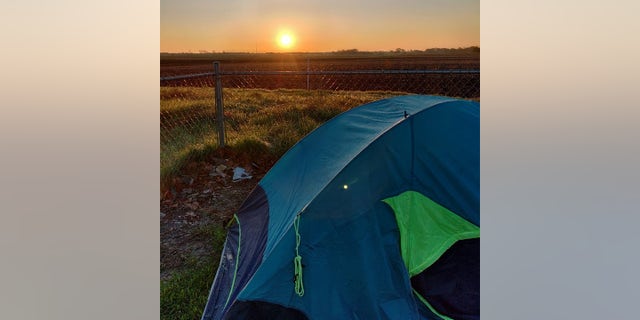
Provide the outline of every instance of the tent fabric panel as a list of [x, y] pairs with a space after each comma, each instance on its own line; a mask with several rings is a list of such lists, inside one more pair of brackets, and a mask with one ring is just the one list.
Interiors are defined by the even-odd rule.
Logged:
[[214, 319], [220, 319], [226, 309], [227, 301], [233, 289], [234, 276], [237, 272], [237, 266], [238, 260], [237, 253], [239, 248], [239, 224], [233, 224], [228, 231], [221, 256], [218, 269], [201, 319], [205, 320]]
[[480, 236], [480, 229], [476, 226], [430, 199], [415, 191], [406, 191], [398, 195], [382, 200], [392, 208], [395, 214], [400, 233], [402, 256], [410, 276], [418, 274], [438, 260], [444, 252], [452, 246], [456, 241], [465, 239], [476, 238]]
[[418, 298], [434, 313], [442, 319], [476, 319], [479, 315], [479, 245], [479, 241], [459, 243], [468, 239], [480, 238], [480, 228], [428, 198], [415, 191], [407, 191], [395, 196], [382, 200], [394, 210], [399, 229], [402, 256]]
[[261, 264], [266, 242], [269, 217], [269, 208], [265, 191], [258, 185], [247, 198], [240, 208], [237, 215], [238, 223], [234, 224], [228, 231], [219, 269], [225, 271], [216, 275], [213, 286], [217, 289], [210, 294], [202, 319], [220, 319], [231, 306], [240, 292], [245, 286]]
[[411, 179], [410, 162], [411, 142], [409, 138], [411, 129], [410, 122], [403, 122], [379, 138], [350, 163], [331, 181], [302, 214], [302, 218], [307, 220], [308, 224], [312, 229], [306, 230], [306, 241], [314, 245], [319, 244], [336, 228], [355, 219], [368, 212], [378, 205], [379, 200], [395, 194], [395, 190], [404, 190], [408, 188]]
[[406, 115], [411, 115], [441, 103], [459, 100], [443, 97], [410, 95], [381, 100], [364, 105], [339, 115], [310, 133], [287, 152], [265, 176], [260, 183], [266, 191], [271, 206], [270, 210], [269, 231], [265, 252], [268, 256], [274, 247], [291, 226], [293, 220], [339, 172], [372, 142], [385, 132], [404, 120]]
[[[346, 167], [317, 197], [301, 215], [300, 232], [302, 239], [301, 253], [304, 272], [305, 296], [299, 300], [293, 293], [293, 267], [291, 262], [293, 258], [295, 234], [291, 229], [256, 273], [254, 278], [241, 295], [242, 299], [264, 299], [304, 310], [314, 319], [340, 318], [340, 313], [354, 315], [363, 319], [439, 319], [429, 313], [430, 317], [422, 314], [413, 296], [406, 270], [400, 254], [399, 234], [393, 211], [379, 199], [395, 194], [388, 189], [402, 190], [409, 187], [410, 176], [410, 161], [411, 143], [409, 138], [411, 127], [410, 122], [403, 122], [374, 142]], [[393, 303], [398, 300], [406, 301], [405, 305]], [[324, 301], [327, 296], [334, 297], [334, 301]], [[326, 291], [331, 293], [323, 296], [316, 293]], [[329, 304], [334, 311], [326, 310]], [[306, 297], [315, 294], [313, 299]]]
[[440, 313], [448, 317], [458, 320], [479, 320], [480, 309], [480, 238], [458, 241], [448, 250], [431, 266], [419, 274], [411, 278], [412, 287], [435, 309]]
[[420, 296], [415, 293], [415, 288], [414, 291], [414, 300], [418, 301], [417, 305], [420, 313], [425, 319], [434, 320], [444, 320], [442, 315], [437, 313], [432, 310], [422, 301]]
[[[300, 234], [302, 238], [301, 253], [304, 272], [305, 296], [299, 299], [293, 292], [293, 258], [295, 247], [295, 236], [290, 227], [257, 272], [252, 281], [240, 295], [240, 299], [258, 299], [302, 309], [314, 318], [340, 317], [339, 313], [327, 314], [327, 310], [312, 309], [329, 304], [334, 308], [348, 313], [367, 304], [370, 311], [372, 305], [379, 306], [400, 296], [413, 302], [412, 313], [404, 318], [440, 319], [414, 300], [407, 270], [400, 256], [399, 234], [396, 221], [390, 208], [379, 200], [398, 194], [413, 187], [421, 191], [422, 187], [439, 181], [423, 181], [424, 177], [417, 177], [412, 171], [413, 154], [415, 150], [411, 147], [413, 140], [420, 140], [421, 129], [415, 129], [423, 124], [418, 121], [404, 121], [404, 110], [409, 108], [402, 108], [402, 119], [370, 143], [332, 179], [328, 183], [301, 214]], [[392, 245], [382, 245], [379, 239], [370, 239], [364, 245], [355, 240], [370, 236], [371, 232], [364, 229], [372, 212], [382, 212], [380, 207], [389, 215], [386, 221], [394, 230]], [[374, 277], [364, 287], [371, 288], [372, 292], [344, 288], [351, 283], [359, 283], [368, 277]], [[378, 310], [372, 313], [354, 313], [372, 319], [386, 319], [384, 310]], [[421, 112], [408, 113], [408, 119], [430, 112], [432, 117], [439, 117], [440, 111], [432, 112], [439, 104]], [[361, 252], [375, 252], [384, 248], [375, 258], [368, 259], [360, 256]], [[308, 300], [315, 290], [329, 292], [316, 300]], [[336, 269], [351, 275], [343, 280], [334, 279]], [[346, 297], [339, 292], [348, 292], [359, 298], [344, 304]], [[380, 265], [380, 261], [386, 261], [389, 265], [365, 272], [369, 265]], [[449, 122], [443, 121], [436, 124], [444, 130], [453, 125]], [[323, 152], [313, 153], [309, 147], [309, 156], [322, 157]], [[328, 246], [333, 241], [340, 244], [329, 251]], [[307, 166], [306, 160], [299, 160], [299, 166]], [[327, 301], [327, 296], [336, 296], [335, 301]], [[399, 257], [399, 259], [389, 263], [390, 257]], [[385, 292], [389, 288], [395, 288], [394, 293]], [[437, 152], [435, 156], [447, 156]], [[273, 212], [273, 200], [269, 197]], [[447, 178], [455, 180], [454, 176]], [[423, 149], [417, 152], [424, 153]], [[455, 185], [456, 181], [449, 183]]]
[[[401, 256], [399, 232], [393, 211], [380, 200], [411, 189], [418, 191], [479, 226], [479, 184], [473, 177], [479, 178], [479, 168], [456, 168], [456, 166], [479, 165], [479, 144], [479, 108], [477, 103], [433, 96], [404, 96], [379, 101], [356, 108], [335, 118], [308, 135], [281, 158], [259, 184], [265, 195], [254, 215], [238, 213], [242, 227], [241, 252], [253, 252], [251, 265], [238, 266], [242, 271], [240, 284], [235, 286], [232, 302], [260, 300], [299, 310], [315, 319], [342, 318], [390, 319], [391, 310], [410, 313], [403, 315], [402, 319], [439, 319], [414, 297], [407, 271]], [[304, 273], [305, 295], [300, 298], [294, 293], [293, 264], [295, 237], [292, 226], [294, 217], [301, 212], [300, 230], [302, 241], [300, 249]], [[478, 155], [465, 154], [464, 147], [446, 149], [446, 144], [469, 143], [471, 152], [478, 149]], [[252, 238], [245, 244], [245, 225], [255, 227]], [[443, 139], [444, 133], [446, 142], [431, 150], [432, 140]], [[474, 118], [476, 122], [457, 119], [455, 115]], [[410, 301], [408, 307], [397, 303], [398, 299]], [[470, 197], [459, 204], [456, 197]], [[453, 161], [451, 166], [441, 162]], [[459, 177], [470, 174], [472, 178]]]
[[275, 304], [261, 301], [236, 301], [232, 307], [223, 319], [228, 320], [309, 320], [301, 311], [291, 308], [289, 308]]
[[421, 193], [446, 208], [478, 226], [480, 225], [480, 143], [479, 139], [480, 125], [480, 118], [479, 103], [470, 101], [445, 102], [415, 115], [414, 121], [414, 154], [413, 175], [420, 178], [415, 180], [412, 189]]
[[[418, 306], [413, 296], [405, 267], [399, 252], [398, 231], [392, 211], [385, 204], [378, 202], [370, 211], [360, 215], [356, 218], [333, 228], [331, 233], [326, 235], [321, 243], [311, 243], [315, 222], [309, 218], [310, 214], [301, 216], [300, 225], [301, 242], [300, 251], [304, 268], [304, 277], [305, 295], [300, 297], [294, 293], [293, 274], [294, 232], [290, 229], [286, 235], [241, 294], [240, 300], [253, 299], [275, 303], [300, 310], [308, 315], [310, 319], [340, 319], [344, 318], [361, 319], [429, 319], [420, 315]], [[405, 306], [394, 303], [398, 299], [406, 301]], [[403, 313], [388, 316], [391, 310]]]

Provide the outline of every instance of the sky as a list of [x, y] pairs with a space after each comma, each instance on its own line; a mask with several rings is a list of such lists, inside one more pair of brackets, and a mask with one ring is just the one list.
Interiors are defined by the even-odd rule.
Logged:
[[[480, 45], [480, 19], [479, 0], [239, 0], [161, 0], [161, 52], [198, 52], [202, 50], [221, 52], [325, 52], [349, 49], [357, 49], [363, 51], [385, 51], [400, 48], [407, 50], [416, 49], [421, 50], [438, 47], [453, 48]], [[284, 46], [278, 40], [284, 34], [290, 35], [290, 45]]]

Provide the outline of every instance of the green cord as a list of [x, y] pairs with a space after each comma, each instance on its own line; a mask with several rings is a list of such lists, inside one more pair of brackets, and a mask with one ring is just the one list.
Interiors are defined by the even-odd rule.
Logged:
[[304, 293], [303, 277], [302, 258], [299, 254], [299, 247], [301, 239], [299, 232], [300, 215], [298, 214], [294, 222], [294, 226], [296, 237], [296, 245], [295, 249], [296, 251], [296, 255], [294, 259], [294, 275], [295, 291], [298, 296], [303, 297]]
[[446, 320], [454, 320], [440, 313], [421, 295], [414, 289], [412, 287], [412, 289], [414, 293], [419, 299], [422, 303], [426, 305], [433, 313], [441, 318], [441, 319]]
[[237, 222], [238, 226], [238, 246], [237, 250], [236, 257], [234, 272], [232, 282], [229, 291], [228, 296], [225, 303], [224, 308], [226, 308], [229, 301], [233, 292], [236, 280], [239, 262], [241, 243], [241, 228], [239, 219], [235, 213], [234, 215], [235, 221]]

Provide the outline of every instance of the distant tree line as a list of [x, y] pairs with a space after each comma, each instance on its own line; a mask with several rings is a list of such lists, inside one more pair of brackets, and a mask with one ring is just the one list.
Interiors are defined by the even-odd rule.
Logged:
[[[372, 51], [375, 52], [380, 52], [403, 53], [428, 53], [437, 54], [460, 53], [480, 53], [480, 47], [476, 46], [471, 46], [469, 47], [447, 48], [429, 48], [424, 50], [420, 50], [416, 49], [406, 50], [402, 48], [398, 48], [387, 51]], [[365, 53], [369, 51], [362, 51], [355, 49], [345, 49], [334, 51], [332, 53], [347, 54], [352, 54]]]
[[424, 50], [425, 53], [449, 53], [460, 52], [479, 53], [480, 51], [480, 47], [476, 46], [470, 46], [472, 47], [468, 47], [462, 48], [463, 47], [455, 48], [432, 48]]
[[[480, 47], [476, 46], [469, 46], [471, 47], [448, 48], [430, 48], [423, 50], [414, 49], [408, 50], [400, 48], [384, 51], [361, 51], [355, 48], [338, 50], [330, 52], [297, 52], [280, 53], [278, 54], [296, 55], [300, 55], [298, 54], [320, 56], [335, 54], [333, 55], [360, 57], [364, 55], [384, 56], [389, 54], [396, 55], [420, 55], [424, 54], [451, 55], [458, 55], [475, 54], [480, 52]], [[177, 53], [161, 52], [161, 57], [177, 57], [177, 56], [198, 58], [218, 56], [249, 56], [255, 54], [251, 52], [234, 52], [224, 51], [218, 52], [214, 50], [198, 50], [198, 52], [187, 52]], [[270, 52], [260, 53], [261, 54], [272, 55], [276, 55], [279, 53]]]

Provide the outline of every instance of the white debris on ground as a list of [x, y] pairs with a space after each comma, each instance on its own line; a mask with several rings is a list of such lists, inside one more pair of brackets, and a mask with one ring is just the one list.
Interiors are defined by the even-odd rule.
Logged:
[[235, 167], [234, 170], [233, 176], [233, 180], [231, 181], [235, 182], [246, 179], [250, 179], [253, 177], [252, 176], [248, 174], [248, 173], [244, 168], [240, 167]]

